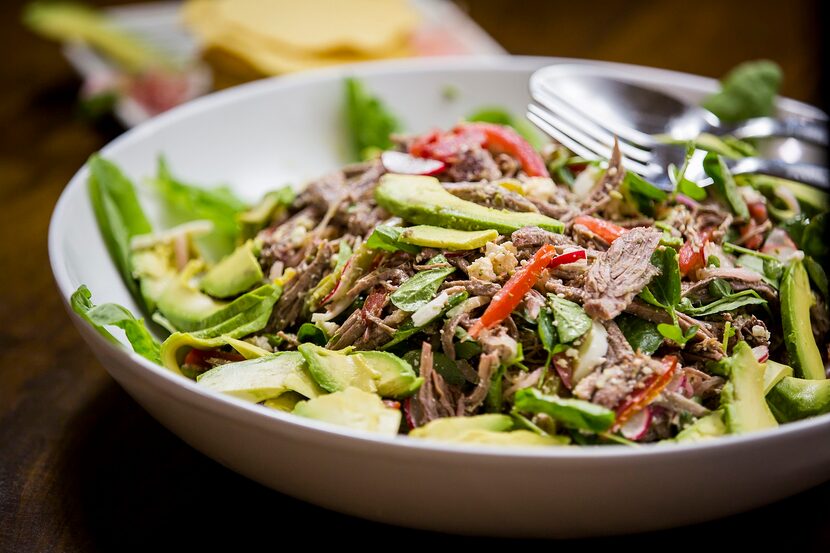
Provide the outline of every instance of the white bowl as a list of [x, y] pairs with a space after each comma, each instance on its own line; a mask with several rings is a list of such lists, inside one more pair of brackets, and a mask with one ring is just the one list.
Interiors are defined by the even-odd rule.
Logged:
[[[233, 470], [284, 493], [335, 510], [383, 522], [426, 529], [482, 535], [566, 537], [635, 532], [698, 522], [753, 508], [803, 490], [830, 478], [830, 415], [786, 425], [778, 429], [694, 445], [623, 447], [508, 449], [428, 443], [402, 437], [382, 438], [284, 414], [214, 393], [109, 343], [72, 313], [76, 326], [110, 374], [154, 417], [194, 447]], [[328, 69], [254, 83], [202, 98], [133, 129], [102, 150], [136, 180], [154, 174], [156, 157], [163, 152], [175, 173], [187, 180], [208, 184], [228, 182], [244, 197], [254, 200], [264, 191], [287, 182], [298, 183], [343, 164], [346, 147], [340, 121], [343, 76], [356, 75], [383, 98], [411, 132], [449, 125], [478, 106], [496, 104], [521, 115], [528, 101], [527, 80], [534, 68], [569, 59], [501, 57], [396, 61]], [[81, 283], [90, 286], [95, 303], [116, 302], [138, 311], [108, 255], [94, 219], [86, 189], [88, 168], [83, 166], [67, 186], [54, 210], [48, 238], [52, 269], [65, 302]], [[717, 87], [714, 80], [654, 69], [622, 65], [634, 77], [696, 100]], [[781, 113], [821, 117], [814, 108], [789, 100], [779, 101]], [[448, 85], [457, 89], [452, 102], [443, 93]]]

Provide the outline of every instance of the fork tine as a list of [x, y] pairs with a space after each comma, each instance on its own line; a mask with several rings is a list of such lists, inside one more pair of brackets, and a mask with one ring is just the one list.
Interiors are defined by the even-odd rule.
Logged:
[[[543, 131], [551, 136], [578, 155], [587, 159], [602, 159], [606, 160], [611, 157], [612, 149], [598, 143], [550, 113], [531, 103], [528, 107], [527, 118]], [[646, 177], [652, 177], [656, 172], [656, 167], [651, 164], [647, 165], [623, 156], [622, 163], [625, 168]]]
[[530, 93], [535, 100], [537, 95], [545, 94], [554, 97], [562, 104], [566, 105], [573, 111], [578, 113], [583, 117], [601, 126], [620, 139], [638, 147], [651, 149], [660, 143], [653, 136], [630, 127], [613, 119], [601, 119], [597, 114], [583, 109], [578, 105], [564, 98], [551, 87], [551, 83], [545, 79], [544, 75], [538, 72], [531, 77], [530, 84]]
[[[554, 95], [542, 90], [536, 90], [532, 92], [534, 100], [549, 111], [605, 146], [612, 148], [616, 138], [605, 128], [596, 123], [560, 100]], [[619, 145], [622, 154], [629, 158], [646, 163], [650, 161], [652, 156], [651, 152], [624, 141], [620, 140]]]

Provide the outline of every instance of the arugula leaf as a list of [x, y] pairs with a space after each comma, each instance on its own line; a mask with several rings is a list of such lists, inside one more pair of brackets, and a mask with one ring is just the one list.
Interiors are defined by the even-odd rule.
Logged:
[[676, 139], [666, 135], [657, 135], [656, 137], [662, 142], [666, 144], [681, 145], [687, 145], [691, 144], [695, 149], [710, 152], [732, 159], [737, 159], [748, 157], [757, 156], [758, 152], [753, 145], [746, 141], [727, 136], [716, 136], [709, 133], [700, 133], [694, 140], [690, 142], [686, 140]]
[[151, 233], [152, 228], [137, 198], [133, 184], [115, 164], [95, 154], [89, 160], [90, 175], [88, 181], [88, 188], [93, 209], [99, 228], [108, 250], [130, 292], [139, 304], [144, 306], [137, 282], [133, 275], [130, 241], [133, 236]]
[[[433, 369], [440, 374], [448, 384], [456, 386], [463, 386], [467, 381], [465, 377], [455, 362], [442, 352], [433, 352]], [[416, 373], [420, 375], [420, 349], [416, 349], [409, 351], [401, 357], [403, 360], [411, 365]]]
[[715, 301], [703, 306], [695, 307], [681, 305], [680, 310], [685, 313], [697, 317], [715, 314], [726, 311], [731, 311], [749, 305], [758, 305], [768, 303], [754, 290], [748, 289], [740, 292], [727, 295]]
[[[413, 312], [427, 303], [434, 297], [442, 282], [456, 270], [451, 266], [446, 268], [439, 268], [420, 271], [405, 281], [401, 285], [390, 297], [390, 301], [397, 307], [405, 311]], [[439, 254], [430, 260], [429, 264], [447, 263], [446, 258]]]
[[714, 153], [710, 152], [705, 156], [703, 164], [705, 173], [713, 180], [714, 187], [721, 199], [727, 203], [736, 215], [745, 219], [749, 217], [749, 212], [745, 201], [739, 190], [735, 181], [722, 158]]
[[663, 336], [657, 329], [656, 324], [636, 316], [628, 314], [621, 314], [615, 320], [620, 329], [628, 342], [635, 351], [639, 350], [646, 355], [651, 355], [663, 344]]
[[94, 327], [100, 334], [113, 343], [120, 342], [105, 329], [106, 326], [116, 326], [124, 331], [128, 340], [136, 353], [155, 363], [160, 364], [160, 343], [151, 335], [146, 326], [143, 319], [138, 319], [126, 308], [117, 304], [109, 303], [96, 306], [91, 302], [91, 293], [85, 285], [81, 285], [72, 295], [70, 299], [70, 304], [74, 312]]
[[303, 323], [298, 330], [297, 335], [297, 341], [301, 343], [309, 342], [322, 347], [326, 345], [327, 339], [324, 332], [317, 326], [311, 323]]
[[523, 137], [534, 149], [539, 150], [546, 144], [545, 140], [531, 123], [524, 119], [515, 117], [505, 109], [497, 107], [482, 107], [477, 110], [466, 117], [467, 121], [493, 123], [511, 127]]
[[727, 352], [728, 344], [730, 338], [735, 335], [736, 331], [732, 326], [730, 321], [727, 320], [725, 324], [722, 342], [722, 349], [725, 354]]
[[403, 231], [401, 228], [387, 225], [379, 225], [372, 233], [366, 242], [366, 246], [371, 249], [379, 249], [391, 252], [403, 251], [412, 254], [417, 254], [421, 249], [417, 246], [398, 241]]
[[657, 325], [658, 332], [663, 336], [675, 342], [682, 347], [692, 338], [694, 337], [698, 329], [698, 325], [692, 325], [684, 335], [682, 330], [677, 323], [671, 325], [662, 323]]
[[354, 158], [359, 159], [369, 159], [376, 151], [389, 149], [392, 145], [390, 135], [400, 130], [400, 124], [380, 99], [367, 92], [362, 82], [354, 78], [348, 78], [344, 80], [345, 90], [345, 117]]
[[702, 105], [723, 121], [737, 121], [755, 117], [771, 115], [774, 109], [774, 103], [782, 78], [782, 71], [776, 63], [768, 60], [759, 60], [740, 64], [729, 72], [722, 81], [721, 91], [705, 99]]
[[590, 329], [592, 322], [591, 318], [586, 314], [581, 306], [571, 301], [557, 296], [553, 294], [548, 294], [548, 303], [552, 310], [559, 339], [563, 343], [568, 343], [572, 342], [583, 335]]
[[551, 395], [547, 395], [533, 388], [527, 388], [518, 391], [515, 396], [515, 406], [519, 411], [537, 414], [544, 413], [569, 427], [594, 432], [602, 432], [607, 430], [615, 423], [615, 413], [609, 409], [587, 401], [576, 399], [566, 399]]
[[173, 225], [192, 220], [202, 219], [211, 221], [215, 228], [210, 234], [197, 239], [210, 261], [217, 261], [234, 250], [240, 231], [237, 216], [247, 209], [247, 205], [235, 196], [229, 188], [223, 187], [208, 189], [186, 184], [174, 178], [164, 158], [160, 157], [158, 161], [157, 177], [150, 181], [155, 191], [163, 202], [164, 214], [168, 224]]
[[680, 302], [681, 296], [680, 273], [676, 249], [665, 247], [654, 252], [651, 262], [660, 270], [660, 274], [654, 277], [644, 292], [647, 290], [644, 299], [650, 303], [663, 307], [672, 312]]
[[782, 228], [786, 231], [799, 248], [807, 255], [812, 257], [822, 265], [827, 265], [830, 257], [830, 247], [826, 238], [830, 229], [827, 224], [827, 213], [822, 213], [811, 217], [801, 214], [781, 224]]

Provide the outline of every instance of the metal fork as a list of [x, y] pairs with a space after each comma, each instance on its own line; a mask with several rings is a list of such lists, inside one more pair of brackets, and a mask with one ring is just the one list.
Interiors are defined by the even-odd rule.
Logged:
[[[640, 175], [656, 185], [669, 191], [674, 185], [668, 173], [669, 166], [681, 167], [684, 162], [687, 149], [683, 146], [660, 142], [657, 138], [632, 129], [615, 129], [615, 134], [579, 112], [552, 94], [535, 86], [531, 91], [534, 102], [528, 105], [527, 118], [541, 130], [578, 155], [586, 159], [606, 160], [610, 158], [616, 137], [623, 158], [622, 163], [626, 169]], [[801, 182], [830, 191], [830, 178], [826, 167], [805, 163], [789, 163], [779, 160], [751, 157], [734, 160], [725, 159], [731, 174], [761, 173]], [[706, 152], [696, 149], [687, 167], [686, 177], [703, 185], [711, 183], [705, 176], [702, 162]]]

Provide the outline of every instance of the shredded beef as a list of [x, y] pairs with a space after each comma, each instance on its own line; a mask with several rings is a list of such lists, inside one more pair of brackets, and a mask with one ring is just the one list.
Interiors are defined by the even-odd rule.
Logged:
[[333, 254], [333, 245], [329, 242], [323, 242], [317, 248], [316, 254], [310, 261], [306, 260], [297, 268], [297, 276], [289, 282], [275, 306], [269, 326], [272, 330], [283, 330], [292, 324], [300, 314], [307, 293], [317, 285], [327, 270], [330, 270], [330, 261]]
[[519, 212], [538, 212], [534, 204], [520, 195], [496, 184], [477, 182], [456, 182], [454, 183], [444, 183], [444, 188], [456, 197], [487, 207], [497, 209], [504, 209]]
[[451, 161], [450, 166], [443, 175], [446, 179], [453, 182], [486, 181], [491, 181], [500, 178], [502, 175], [492, 155], [486, 150], [476, 146], [463, 149], [458, 155], [457, 158]]
[[662, 234], [658, 229], [636, 228], [627, 232], [614, 241], [609, 250], [599, 257], [588, 270], [585, 287], [588, 297], [584, 304], [585, 311], [590, 317], [611, 320], [622, 312], [632, 300], [651, 280], [659, 271], [651, 262], [651, 257], [658, 245]]

